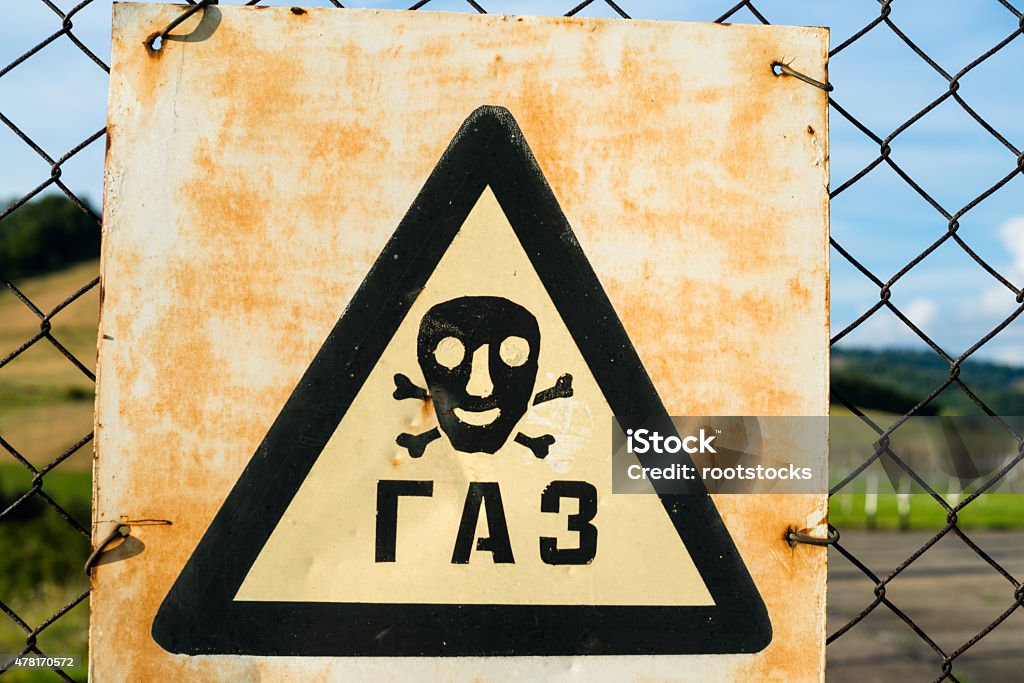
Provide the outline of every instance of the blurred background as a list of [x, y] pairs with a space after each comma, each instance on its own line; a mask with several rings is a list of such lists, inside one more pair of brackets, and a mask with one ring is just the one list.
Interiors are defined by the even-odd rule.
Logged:
[[[831, 232], [832, 414], [865, 415], [877, 436], [906, 415], [1024, 415], [1024, 323], [1019, 322], [1024, 281], [1024, 115], [1024, 41], [1020, 8], [1001, 0], [853, 0], [655, 1], [637, 0], [574, 2], [433, 0], [415, 4], [429, 10], [529, 14], [593, 16], [831, 26]], [[111, 6], [110, 0], [10, 0], [0, 10], [0, 374], [0, 612], [0, 653], [86, 654], [88, 582], [81, 568], [89, 549], [91, 443], [98, 292], [98, 264]], [[843, 537], [830, 551], [828, 681], [954, 680], [1016, 681], [1024, 668], [1024, 612], [1019, 580], [1024, 574], [1024, 497], [1006, 493], [977, 493], [984, 481], [966, 489], [952, 477], [923, 488], [908, 475], [900, 494], [878, 487], [885, 474], [879, 462], [835, 474], [829, 519]], [[7, 673], [8, 680], [84, 680], [85, 670]], [[348, 7], [408, 8], [408, 2], [344, 2]], [[1018, 468], [1012, 440], [1007, 448], [1007, 473]]]

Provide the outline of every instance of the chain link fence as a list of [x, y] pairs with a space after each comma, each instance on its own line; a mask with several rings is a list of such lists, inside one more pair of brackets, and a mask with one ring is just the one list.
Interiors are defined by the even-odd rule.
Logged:
[[[1001, 52], [1024, 43], [1024, 15], [1006, 0], [985, 0], [1005, 19], [1005, 36], [981, 51], [956, 72], [945, 70], [897, 21], [894, 10], [900, 0], [861, 1], [871, 16], [850, 35], [833, 35], [832, 64], [842, 61], [861, 42], [886, 31], [907, 47], [916, 59], [940, 79], [933, 98], [889, 130], [872, 129], [843, 105], [843, 81], [834, 79], [830, 100], [834, 124], [845, 120], [876, 152], [849, 177], [835, 179], [830, 195], [834, 199], [862, 183], [876, 168], [887, 168], [928, 207], [933, 239], [890, 275], [871, 268], [866, 255], [832, 238], [833, 264], [850, 265], [877, 294], [877, 300], [848, 324], [834, 326], [833, 346], [887, 311], [948, 366], [948, 375], [903, 416], [885, 428], [834, 390], [832, 399], [863, 419], [878, 436], [876, 453], [833, 486], [831, 496], [849, 490], [875, 460], [891, 457], [945, 514], [947, 523], [921, 543], [901, 549], [905, 559], [887, 573], [875, 570], [841, 541], [834, 544], [833, 566], [844, 561], [862, 575], [864, 586], [873, 594], [851, 620], [829, 624], [829, 653], [860, 622], [876, 611], [890, 611], [923, 643], [934, 681], [959, 681], [958, 660], [1017, 612], [1024, 613], [1024, 588], [1019, 580], [957, 524], [962, 513], [1024, 460], [1024, 440], [971, 387], [970, 367], [964, 363], [1009, 327], [1024, 310], [1024, 292], [1012, 280], [1013, 273], [1001, 272], [972, 245], [972, 235], [960, 227], [963, 218], [996, 194], [1013, 192], [1012, 181], [1024, 173], [1024, 153], [960, 93], [962, 80]], [[1001, 425], [1018, 445], [1018, 453], [984, 483], [953, 504], [889, 450], [887, 438], [910, 417], [921, 413], [944, 392], [963, 392], [979, 410]], [[995, 616], [963, 643], [943, 647], [889, 595], [909, 568], [945, 537], [956, 538], [1000, 579], [1003, 589], [992, 592]], [[929, 268], [929, 257], [943, 246], [959, 249], [1004, 292], [1011, 311], [957, 355], [948, 352], [892, 299], [909, 272]], [[894, 142], [943, 105], [957, 105], [1002, 151], [1005, 174], [960, 205], [939, 202], [894, 150]], [[92, 433], [81, 434], [70, 447], [46, 454], [24, 454], [0, 432], [0, 457], [22, 469], [26, 486], [1, 498], [0, 524], [16, 531], [27, 510], [40, 507], [82, 540], [80, 562], [89, 555], [89, 519], [72, 513], [46, 485], [56, 471], [77, 454], [88, 453]], [[0, 383], [20, 357], [43, 345], [57, 351], [62, 362], [90, 383], [95, 381], [90, 360], [75, 356], [54, 326], [69, 307], [97, 293], [98, 277], [66, 287], [66, 298], [44, 305], [6, 273], [0, 273], [0, 283], [37, 322], [38, 328], [9, 349], [0, 349]], [[66, 150], [46, 149], [4, 112], [10, 101], [0, 100], [0, 123], [16, 137], [10, 144], [27, 146], [50, 170], [32, 178], [33, 168], [22, 169], [31, 189], [0, 208], [0, 239], [6, 221], [42, 193], [62, 193], [100, 228], [101, 219], [63, 178], [65, 165], [85, 151], [102, 146], [106, 129], [97, 130]], [[76, 33], [76, 19], [91, 5], [109, 13], [108, 0], [86, 0], [62, 9], [60, 0], [20, 0], [0, 10], [1, 20], [16, 25], [28, 5], [52, 13], [52, 31], [0, 69], [0, 85], [56, 46], [71, 47], [105, 73], [110, 73], [99, 46], [88, 46]], [[40, 642], [47, 632], [56, 630], [73, 610], [84, 613], [89, 588], [83, 574], [79, 590], [41, 617], [16, 595], [0, 594], [0, 610], [18, 636], [22, 655], [44, 655]], [[726, 22], [770, 23], [772, 0], [726, 5], [710, 1], [695, 8], [681, 2], [679, 19]], [[627, 0], [588, 0], [567, 8], [550, 1], [542, 12], [531, 4], [530, 13], [627, 17], [649, 5], [638, 1], [635, 11]], [[419, 0], [408, 9], [441, 9], [488, 12], [481, 2], [447, 3], [443, 0]], [[83, 670], [52, 670], [64, 681], [84, 678]], [[505, 1], [491, 11], [515, 12], [521, 9]], [[833, 147], [833, 161], [840, 161], [844, 149]], [[879, 211], [899, 213], [899, 207], [882, 205]], [[792, 21], [793, 6], [787, 7], [787, 23], [814, 23]], [[14, 660], [0, 662], [0, 672], [11, 668]], [[32, 397], [4, 397], [16, 404]], [[78, 619], [76, 628], [84, 630], [84, 619]], [[323, 3], [343, 8], [337, 0]], [[56, 545], [49, 552], [66, 552]]]

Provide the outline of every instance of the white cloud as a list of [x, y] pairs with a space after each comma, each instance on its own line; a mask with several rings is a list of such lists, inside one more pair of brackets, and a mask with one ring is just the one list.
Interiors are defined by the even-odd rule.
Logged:
[[914, 300], [903, 310], [904, 314], [920, 328], [925, 331], [938, 316], [939, 312], [939, 307], [936, 302], [928, 298], [918, 298]]
[[1010, 218], [1002, 224], [998, 230], [999, 237], [1012, 259], [1012, 271], [1011, 278], [1019, 286], [1020, 281], [1024, 278], [1024, 215], [1018, 215]]
[[969, 328], [981, 330], [977, 324], [993, 326], [1006, 317], [1019, 307], [1011, 290], [1000, 284], [984, 288], [975, 296], [970, 297], [962, 301], [959, 307], [959, 313], [964, 323], [969, 323]]
[[[882, 308], [861, 325], [857, 330], [850, 335], [848, 343], [852, 346], [877, 347], [923, 347], [924, 342], [901, 320], [885, 308]], [[940, 307], [934, 300], [921, 296], [904, 305], [894, 302], [904, 315], [926, 334], [934, 338], [936, 332], [934, 323], [940, 318]]]
[[[991, 327], [1009, 315], [1019, 306], [1012, 292], [1002, 284], [996, 284], [986, 275], [987, 286], [966, 287], [961, 289], [967, 296], [961, 300], [957, 310], [962, 322], [969, 323], [966, 327], [978, 330], [979, 335], [984, 331], [978, 325]], [[1010, 218], [1000, 225], [996, 232], [1000, 242], [1010, 259], [1009, 264], [1004, 260], [999, 263], [994, 264], [1001, 273], [1017, 286], [1024, 284], [1024, 215], [1018, 215]], [[1014, 323], [1011, 327], [1016, 328], [1020, 323]]]

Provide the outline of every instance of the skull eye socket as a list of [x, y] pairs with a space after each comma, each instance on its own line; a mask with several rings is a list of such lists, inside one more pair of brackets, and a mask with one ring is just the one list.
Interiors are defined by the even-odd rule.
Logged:
[[465, 356], [465, 346], [460, 340], [454, 337], [448, 336], [441, 339], [436, 345], [433, 353], [434, 357], [438, 364], [450, 370], [455, 368], [461, 363]]
[[499, 356], [504, 363], [510, 367], [519, 367], [525, 364], [529, 358], [530, 350], [529, 342], [524, 338], [517, 336], [509, 336], [502, 341], [499, 348]]

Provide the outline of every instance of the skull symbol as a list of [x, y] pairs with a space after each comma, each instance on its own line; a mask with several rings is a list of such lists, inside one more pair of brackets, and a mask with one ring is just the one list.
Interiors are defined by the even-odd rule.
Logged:
[[500, 297], [462, 297], [433, 306], [422, 319], [417, 342], [418, 360], [434, 404], [441, 428], [454, 448], [459, 451], [494, 453], [503, 445], [528, 407], [536, 377], [540, 336], [536, 318], [520, 305]]
[[[489, 296], [468, 296], [445, 301], [430, 308], [421, 320], [417, 341], [417, 359], [427, 384], [427, 390], [417, 387], [403, 374], [396, 375], [395, 399], [415, 398], [432, 401], [440, 426], [453, 448], [461, 452], [495, 453], [506, 443], [514, 428], [529, 408], [532, 396], [534, 404], [572, 395], [571, 374], [561, 375], [554, 387], [533, 395], [538, 367], [540, 336], [537, 320], [527, 309], [505, 298]], [[414, 457], [421, 457], [427, 444], [440, 436], [438, 428], [419, 435], [401, 434], [396, 441]], [[538, 457], [544, 458], [555, 438], [549, 434], [534, 438], [520, 433], [514, 440], [527, 447]]]

